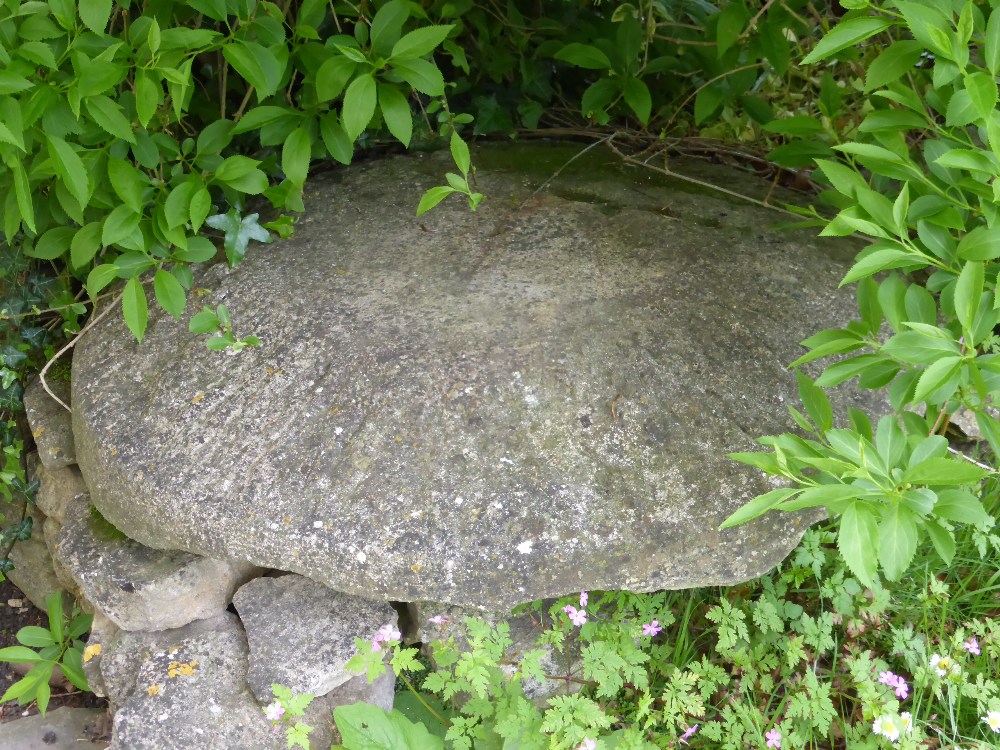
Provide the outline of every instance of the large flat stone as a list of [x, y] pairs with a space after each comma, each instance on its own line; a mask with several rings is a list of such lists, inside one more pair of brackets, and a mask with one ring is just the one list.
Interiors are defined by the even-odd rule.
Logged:
[[[729, 451], [753, 449], [753, 438], [793, 427], [784, 406], [795, 398], [795, 382], [784, 366], [801, 352], [796, 342], [821, 328], [842, 325], [856, 316], [851, 293], [836, 290], [855, 247], [770, 227], [779, 214], [602, 161], [593, 152], [567, 166], [542, 192], [534, 193], [580, 149], [543, 145], [479, 151], [479, 184], [489, 198], [476, 214], [452, 199], [419, 220], [413, 214], [420, 190], [440, 182], [448, 157], [402, 158], [364, 165], [309, 183], [307, 210], [292, 239], [253, 251], [234, 271], [216, 265], [197, 279], [202, 304], [228, 304], [239, 335], [258, 334], [264, 345], [230, 357], [209, 351], [182, 321], [154, 311], [143, 343], [136, 344], [119, 316], [110, 316], [82, 340], [74, 358], [74, 423], [79, 461], [97, 507], [113, 523], [142, 544], [298, 572], [346, 593], [382, 600], [429, 600], [494, 609], [583, 589], [649, 590], [735, 583], [760, 575], [782, 560], [816, 516], [774, 514], [723, 533], [717, 527], [736, 507], [772, 488], [757, 471], [724, 458]], [[700, 176], [740, 191], [749, 178], [721, 170]]]
[[56, 469], [47, 469], [43, 466], [39, 468], [36, 475], [40, 483], [36, 498], [36, 504], [43, 514], [54, 519], [60, 524], [65, 523], [65, 516], [66, 510], [73, 501], [87, 502], [88, 491], [78, 468], [74, 465]]
[[48, 712], [45, 716], [36, 715], [0, 724], [0, 750], [103, 750], [109, 746], [107, 742], [95, 739], [103, 731], [106, 712], [100, 709], [72, 708], [62, 707]]
[[66, 522], [58, 531], [58, 539], [52, 551], [54, 559], [72, 579], [87, 602], [124, 630], [161, 630], [180, 627], [194, 620], [215, 616], [226, 609], [238, 587], [259, 571], [250, 564], [209, 559], [185, 552], [152, 549], [127, 538], [98, 515], [85, 503], [72, 503], [66, 511]]
[[244, 584], [235, 594], [233, 601], [247, 634], [250, 649], [248, 681], [258, 700], [264, 703], [271, 701], [273, 683], [279, 683], [295, 692], [323, 696], [357, 676], [344, 666], [356, 654], [355, 637], [371, 641], [382, 626], [396, 626], [398, 618], [396, 611], [388, 605], [340, 593], [302, 576], [287, 575], [279, 577], [261, 577]]

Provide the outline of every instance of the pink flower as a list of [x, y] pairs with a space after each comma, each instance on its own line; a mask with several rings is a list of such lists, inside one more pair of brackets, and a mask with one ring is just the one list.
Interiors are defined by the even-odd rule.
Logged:
[[285, 709], [280, 702], [275, 701], [264, 708], [264, 712], [267, 719], [273, 722], [280, 721], [285, 712]]
[[687, 729], [679, 738], [679, 742], [683, 744], [687, 744], [687, 740], [696, 733], [700, 725], [696, 724]]
[[382, 644], [391, 641], [398, 641], [401, 637], [401, 633], [396, 627], [391, 624], [387, 624], [379, 629], [373, 639], [371, 648], [372, 652], [378, 652], [382, 651]]
[[896, 695], [899, 699], [904, 700], [908, 697], [909, 688], [907, 682], [903, 677], [896, 675], [890, 671], [885, 671], [879, 674], [878, 683], [893, 687]]
[[589, 598], [589, 593], [583, 590], [580, 594], [580, 607], [582, 608], [587, 606]]
[[972, 636], [963, 643], [963, 649], [967, 651], [970, 655], [979, 656], [981, 653], [977, 638]]
[[440, 615], [436, 615], [429, 618], [429, 623], [436, 625], [442, 625], [446, 620], [445, 616]]
[[651, 623], [642, 625], [643, 631], [643, 635], [648, 636], [655, 636], [664, 629], [659, 625], [658, 620], [653, 620]]
[[775, 748], [776, 750], [780, 750], [781, 746], [782, 733], [776, 728], [773, 728], [767, 732], [765, 736], [767, 741], [765, 745], [769, 748]]
[[578, 746], [578, 750], [595, 750], [596, 746], [596, 742], [589, 738], [585, 738], [583, 742]]
[[896, 675], [890, 671], [885, 671], [880, 674], [878, 680], [879, 683], [884, 685], [893, 686], [896, 684]]
[[566, 605], [563, 609], [569, 616], [570, 621], [576, 626], [579, 627], [587, 622], [587, 612], [583, 609], [578, 609], [571, 605]]
[[373, 652], [381, 652], [382, 648], [381, 641], [376, 638], [372, 641], [371, 650]]

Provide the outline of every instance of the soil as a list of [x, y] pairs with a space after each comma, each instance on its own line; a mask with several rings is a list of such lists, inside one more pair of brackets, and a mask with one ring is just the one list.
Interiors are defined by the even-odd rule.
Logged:
[[[0, 648], [17, 645], [16, 634], [23, 627], [31, 625], [47, 627], [48, 623], [46, 614], [34, 607], [10, 581], [2, 581], [0, 585]], [[88, 692], [83, 692], [70, 685], [52, 688], [49, 710], [61, 707], [107, 708], [107, 700]], [[0, 723], [39, 713], [35, 703], [26, 706], [19, 706], [15, 700], [0, 704]], [[22, 676], [8, 662], [0, 662], [0, 696]]]

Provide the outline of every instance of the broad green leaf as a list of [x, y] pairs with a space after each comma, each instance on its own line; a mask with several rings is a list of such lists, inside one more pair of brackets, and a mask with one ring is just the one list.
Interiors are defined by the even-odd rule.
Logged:
[[887, 247], [868, 253], [854, 264], [839, 284], [842, 286], [869, 277], [881, 271], [891, 269], [900, 268], [924, 261], [923, 257], [897, 247]]
[[143, 208], [143, 191], [149, 184], [149, 178], [124, 159], [109, 157], [107, 164], [108, 176], [112, 187], [115, 193], [122, 201], [128, 207], [135, 213], [140, 214]]
[[16, 203], [23, 222], [32, 232], [36, 231], [36, 227], [31, 189], [29, 181], [23, 165], [21, 159], [15, 159], [9, 164], [13, 178]]
[[892, 337], [882, 346], [882, 352], [907, 363], [923, 365], [931, 365], [943, 357], [960, 355], [961, 351], [958, 342], [948, 337], [931, 337], [915, 331], [905, 331]]
[[331, 156], [342, 164], [349, 165], [353, 159], [354, 149], [354, 143], [347, 135], [334, 112], [329, 112], [320, 119], [320, 130], [324, 145]]
[[57, 591], [48, 595], [45, 600], [49, 624], [49, 630], [51, 633], [51, 640], [57, 644], [62, 642], [64, 634], [63, 628], [64, 620], [64, 610], [62, 592]]
[[51, 135], [47, 135], [48, 147], [49, 154], [57, 173], [70, 193], [76, 200], [81, 208], [85, 208], [89, 203], [91, 192], [89, 174], [77, 152], [64, 139]]
[[334, 720], [343, 740], [344, 746], [361, 750], [444, 750], [444, 743], [442, 739], [433, 735], [421, 724], [414, 723], [397, 711], [387, 713], [380, 707], [364, 703], [357, 703], [349, 706], [337, 706], [334, 710]]
[[857, 498], [863, 491], [857, 487], [852, 485], [838, 483], [813, 487], [806, 489], [798, 497], [781, 504], [781, 510], [793, 511], [816, 507], [824, 507], [833, 506], [838, 507], [841, 503]]
[[991, 74], [996, 75], [1000, 74], [1000, 13], [995, 12], [991, 12], [986, 28], [984, 52], [985, 63]]
[[963, 357], [959, 356], [947, 356], [941, 358], [926, 368], [919, 378], [913, 397], [914, 402], [923, 401], [935, 391], [943, 386], [955, 377], [962, 365]]
[[981, 433], [986, 439], [994, 453], [995, 456], [1000, 456], [1000, 423], [994, 418], [981, 412], [976, 412], [976, 421]]
[[70, 244], [70, 257], [72, 267], [79, 269], [90, 263], [94, 259], [101, 248], [102, 222], [95, 221], [87, 224], [75, 232]]
[[965, 235], [959, 242], [956, 250], [958, 257], [967, 260], [983, 261], [1000, 258], [1000, 227], [991, 228], [984, 226], [977, 226]]
[[79, 15], [84, 24], [92, 31], [100, 35], [103, 35], [107, 27], [112, 8], [112, 0], [79, 0]]
[[945, 489], [938, 492], [938, 500], [932, 511], [938, 516], [947, 520], [961, 523], [976, 524], [989, 524], [993, 517], [986, 512], [980, 500], [968, 491], [959, 489]]
[[447, 186], [437, 186], [431, 188], [424, 193], [420, 200], [417, 210], [416, 215], [419, 216], [435, 207], [445, 198], [450, 195], [457, 192], [454, 188]]
[[223, 47], [223, 54], [226, 60], [257, 92], [259, 100], [274, 94], [281, 82], [286, 63], [282, 63], [271, 50], [255, 42], [233, 41]]
[[257, 169], [260, 162], [241, 155], [233, 155], [225, 159], [215, 170], [215, 179], [228, 183], [237, 180], [250, 174]]
[[[908, 468], [903, 476], [902, 482], [914, 484], [941, 485], [953, 485], [970, 484], [978, 482], [987, 476], [989, 472], [968, 461], [957, 460], [941, 457], [927, 459]], [[939, 497], [943, 496], [946, 492], [940, 490]]]
[[695, 119], [695, 124], [700, 124], [706, 121], [722, 104], [727, 99], [727, 92], [722, 86], [715, 84], [710, 84], [698, 92], [695, 99], [694, 111]]
[[841, 516], [841, 521], [837, 539], [838, 547], [844, 560], [854, 575], [864, 584], [869, 587], [873, 585], [877, 567], [877, 551], [880, 547], [879, 542], [879, 533], [876, 515], [868, 505], [862, 502], [851, 502]]
[[454, 27], [452, 24], [443, 26], [431, 26], [417, 29], [405, 35], [393, 46], [389, 60], [394, 66], [397, 61], [421, 58], [430, 53], [443, 42]]
[[451, 153], [456, 165], [463, 175], [467, 175], [471, 167], [471, 163], [470, 154], [468, 146], [455, 130], [453, 131], [450, 140], [450, 147]]
[[121, 205], [112, 210], [105, 219], [103, 226], [101, 242], [103, 246], [110, 246], [127, 239], [138, 230], [141, 216], [125, 205]]
[[84, 100], [84, 105], [91, 118], [103, 129], [110, 134], [132, 144], [136, 143], [132, 125], [122, 112], [121, 107], [106, 96], [99, 95], [89, 97]]
[[833, 427], [833, 416], [831, 404], [824, 390], [816, 386], [809, 377], [797, 369], [796, 374], [799, 397], [811, 419], [817, 426], [821, 433]]
[[46, 260], [52, 260], [62, 257], [69, 249], [75, 230], [71, 227], [56, 227], [45, 232], [36, 242], [33, 248], [25, 253], [30, 257]]
[[745, 28], [750, 18], [749, 14], [743, 4], [738, 2], [726, 5], [716, 19], [716, 40], [717, 56], [721, 58], [731, 48]]
[[[316, 74], [315, 82], [317, 99], [321, 102], [331, 101], [340, 95], [357, 68], [358, 63], [343, 55], [333, 55], [322, 64]], [[261, 109], [274, 109], [286, 113], [287, 111], [282, 108], [257, 108]]]
[[282, 170], [289, 181], [295, 186], [302, 187], [307, 177], [311, 160], [312, 144], [312, 138], [308, 127], [302, 125], [290, 134], [283, 145], [281, 158]]
[[135, 75], [136, 112], [139, 122], [143, 127], [147, 127], [158, 108], [163, 102], [163, 92], [162, 83], [148, 71], [138, 70]]
[[234, 130], [236, 125], [233, 121], [220, 119], [211, 123], [199, 133], [196, 144], [196, 155], [201, 156], [218, 154], [231, 143]]
[[979, 261], [968, 261], [963, 268], [956, 283], [954, 294], [954, 305], [957, 316], [969, 341], [971, 341], [974, 328], [975, 318], [983, 291], [985, 273], [983, 263]]
[[123, 291], [122, 304], [123, 313], [126, 324], [137, 340], [141, 342], [146, 330], [148, 319], [148, 307], [144, 289], [138, 277], [132, 277], [127, 282]]
[[834, 386], [861, 374], [867, 369], [883, 361], [878, 355], [864, 354], [849, 358], [826, 368], [822, 374], [815, 380], [815, 384], [822, 387]]
[[555, 59], [568, 62], [579, 67], [597, 70], [607, 70], [612, 67], [611, 62], [604, 52], [591, 45], [579, 43], [572, 43], [565, 46], [554, 55]]
[[26, 647], [39, 648], [50, 646], [56, 643], [49, 629], [37, 626], [25, 626], [18, 631], [16, 636], [19, 643]]
[[918, 537], [918, 533], [914, 513], [900, 503], [887, 508], [879, 528], [879, 559], [888, 579], [892, 581], [899, 580], [908, 567], [916, 552]]
[[870, 16], [864, 16], [840, 22], [826, 34], [807, 56], [802, 60], [802, 64], [807, 65], [820, 61], [848, 47], [853, 46], [893, 25], [892, 21], [884, 17]]
[[154, 278], [154, 289], [156, 298], [162, 308], [177, 320], [185, 308], [186, 296], [184, 289], [173, 275], [161, 268], [156, 271]]
[[117, 266], [113, 264], [107, 263], [99, 265], [92, 269], [88, 275], [85, 285], [89, 296], [93, 299], [110, 283], [119, 277], [119, 270]]
[[91, 690], [82, 666], [82, 652], [75, 648], [69, 648], [65, 653], [60, 663], [60, 667], [63, 673], [70, 682], [76, 687], [81, 690], [90, 692]]
[[931, 518], [923, 519], [923, 524], [939, 557], [944, 561], [946, 565], [950, 565], [954, 556], [956, 549], [955, 539], [953, 533], [947, 530]]
[[413, 125], [412, 113], [407, 99], [395, 85], [378, 82], [378, 103], [382, 118], [391, 134], [405, 146], [409, 146], [412, 135]]
[[10, 646], [12, 647], [0, 648], [0, 662], [27, 663], [35, 663], [41, 660], [37, 652], [24, 646]]
[[887, 415], [881, 418], [878, 424], [875, 437], [875, 445], [878, 452], [888, 467], [896, 467], [901, 461], [906, 451], [907, 443], [906, 436], [898, 424], [895, 417]]
[[894, 42], [882, 51], [868, 66], [865, 82], [865, 92], [867, 93], [893, 82], [912, 70], [920, 58], [924, 48], [920, 42], [913, 40], [903, 40]]
[[976, 107], [968, 91], [964, 89], [955, 92], [949, 101], [946, 111], [946, 125], [950, 127], [963, 127], [968, 125], [975, 121], [979, 115]]
[[[773, 120], [765, 125], [762, 129], [768, 132], [777, 133], [782, 135], [799, 136], [815, 135], [824, 131], [822, 123], [813, 117], [803, 115]], [[842, 169], [848, 169], [838, 164]]]
[[421, 59], [393, 61], [392, 70], [402, 77], [404, 81], [420, 92], [430, 96], [441, 96], [444, 92], [444, 79], [439, 69], [431, 62]]
[[648, 87], [643, 81], [637, 78], [627, 78], [624, 83], [623, 95], [626, 102], [643, 125], [647, 124], [651, 115], [652, 101]]
[[163, 206], [164, 214], [168, 227], [172, 229], [183, 226], [189, 221], [189, 209], [193, 194], [198, 186], [196, 182], [189, 179], [182, 182], [171, 190]]
[[211, 197], [208, 189], [204, 185], [200, 185], [196, 190], [192, 196], [189, 208], [189, 216], [193, 231], [198, 232], [211, 210]]
[[253, 108], [241, 117], [236, 124], [232, 132], [234, 135], [256, 130], [289, 119], [297, 119], [302, 116], [302, 112], [284, 107], [266, 105]]
[[374, 75], [370, 74], [362, 74], [355, 78], [348, 87], [344, 95], [341, 119], [345, 132], [351, 141], [356, 141], [371, 121], [374, 115], [377, 103], [377, 90]]
[[971, 74], [965, 80], [965, 87], [970, 97], [973, 106], [981, 117], [988, 117], [996, 107], [998, 99], [998, 90], [994, 75], [979, 71]]
[[838, 192], [849, 197], [854, 197], [857, 190], [868, 189], [867, 182], [856, 170], [842, 163], [823, 159], [819, 159], [815, 162], [823, 174]]
[[199, 263], [207, 261], [213, 258], [217, 252], [217, 248], [207, 237], [201, 236], [196, 236], [188, 239], [188, 248], [175, 248], [173, 256], [178, 260], [190, 263]]
[[224, 247], [230, 266], [234, 266], [243, 259], [250, 241], [254, 240], [264, 243], [269, 243], [272, 239], [270, 233], [258, 224], [259, 214], [254, 213], [241, 217], [237, 209], [232, 209], [227, 213], [209, 217], [206, 221], [207, 225], [225, 232]]
[[379, 55], [386, 56], [400, 37], [403, 26], [410, 15], [409, 7], [401, 0], [391, 0], [379, 9], [372, 20], [371, 26], [370, 39], [373, 50]]
[[914, 467], [931, 458], [941, 458], [947, 455], [948, 443], [947, 439], [940, 435], [929, 435], [922, 439], [913, 450], [909, 458], [908, 467]]

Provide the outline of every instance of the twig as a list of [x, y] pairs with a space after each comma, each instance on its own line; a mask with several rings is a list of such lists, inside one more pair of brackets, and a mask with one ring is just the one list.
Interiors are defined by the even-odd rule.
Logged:
[[615, 131], [587, 146], [568, 160], [562, 165], [532, 193], [530, 197], [534, 197], [538, 193], [548, 186], [563, 170], [576, 160], [601, 143], [605, 143], [610, 144], [617, 134]]
[[774, 0], [767, 0], [755, 16], [751, 20], [749, 24], [739, 36], [734, 43], [738, 43], [744, 40], [751, 32], [755, 30], [758, 22], [774, 2]]
[[[68, 411], [72, 413], [72, 409], [57, 396], [51, 390], [45, 378], [47, 372], [53, 364], [65, 353], [74, 347], [84, 335], [88, 331], [108, 314], [112, 310], [116, 308], [124, 293], [120, 292], [108, 307], [103, 310], [99, 315], [93, 316], [74, 338], [53, 355], [39, 373], [39, 379], [43, 388], [50, 397]], [[96, 303], [94, 308], [96, 312]]]
[[973, 459], [965, 454], [950, 446], [949, 445], [948, 451], [960, 457], [982, 469], [994, 474], [997, 470], [994, 468], [979, 462]]

